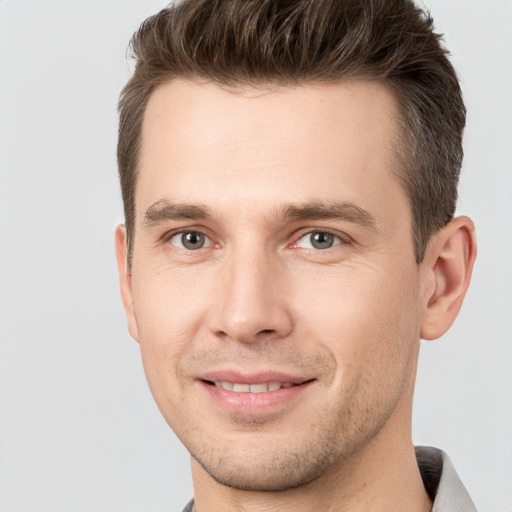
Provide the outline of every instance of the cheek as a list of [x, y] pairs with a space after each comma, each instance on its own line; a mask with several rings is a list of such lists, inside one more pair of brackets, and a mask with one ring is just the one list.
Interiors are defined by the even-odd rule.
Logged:
[[133, 282], [133, 289], [135, 313], [139, 332], [139, 338], [144, 369], [150, 386], [158, 402], [158, 394], [169, 395], [169, 389], [165, 393], [164, 389], [177, 387], [179, 383], [179, 363], [190, 349], [200, 327], [204, 309], [201, 293], [197, 293], [189, 280], [168, 276], [163, 273], [156, 272], [152, 273], [139, 274]]
[[327, 385], [326, 400], [332, 410], [337, 410], [337, 420], [347, 432], [365, 425], [369, 428], [378, 427], [392, 412], [408, 386], [409, 379], [414, 371], [414, 360], [419, 338], [419, 328], [418, 299], [413, 277], [415, 273], [404, 272], [409, 278], [385, 272], [381, 269], [368, 269], [364, 272], [352, 272], [329, 279], [319, 293], [309, 298], [308, 318], [318, 326], [317, 340], [329, 350], [336, 365], [336, 369]]
[[201, 310], [203, 293], [196, 279], [186, 275], [181, 276], [179, 272], [170, 272], [164, 269], [158, 270], [147, 269], [143, 272], [134, 273], [133, 286], [134, 303], [137, 320], [142, 342], [149, 342], [156, 345], [161, 344], [168, 345], [170, 341], [177, 342], [177, 346], [187, 341], [188, 337], [183, 335], [191, 330], [197, 321], [197, 316]]
[[301, 307], [303, 324], [317, 327], [321, 338], [333, 354], [341, 371], [357, 372], [384, 367], [399, 359], [406, 357], [407, 348], [415, 344], [419, 337], [420, 315], [416, 268], [412, 266], [398, 269], [378, 267], [351, 268], [326, 276], [320, 287], [317, 282], [301, 287], [308, 290]]

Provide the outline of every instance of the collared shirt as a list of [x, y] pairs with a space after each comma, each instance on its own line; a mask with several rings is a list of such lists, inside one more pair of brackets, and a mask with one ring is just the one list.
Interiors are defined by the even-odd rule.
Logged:
[[430, 447], [416, 447], [416, 457], [425, 488], [427, 492], [433, 501], [433, 507], [431, 512], [477, 512], [476, 508], [467, 491], [457, 474], [453, 465], [447, 454], [438, 449]]
[[[452, 463], [447, 455], [442, 451], [438, 449], [430, 447], [415, 447], [416, 457], [425, 488], [427, 492], [433, 501], [433, 507], [431, 512], [477, 512], [476, 508], [463, 484], [457, 474]], [[184, 509], [183, 512], [194, 512], [194, 503], [192, 499]]]

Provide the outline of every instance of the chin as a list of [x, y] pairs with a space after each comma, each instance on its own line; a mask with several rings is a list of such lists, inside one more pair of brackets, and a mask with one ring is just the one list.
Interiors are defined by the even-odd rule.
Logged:
[[305, 436], [289, 434], [285, 439], [275, 433], [271, 436], [262, 436], [252, 433], [250, 441], [247, 437], [242, 441], [231, 438], [231, 442], [204, 443], [200, 445], [194, 442], [187, 447], [195, 462], [214, 480], [221, 485], [234, 489], [247, 491], [268, 492], [283, 491], [306, 485], [325, 475], [335, 471], [339, 464], [358, 448], [359, 442], [352, 442], [329, 429], [316, 428], [314, 439], [309, 439]]
[[328, 460], [312, 461], [300, 454], [289, 453], [271, 457], [264, 457], [262, 463], [255, 463], [254, 459], [250, 463], [246, 460], [229, 460], [225, 459], [217, 460], [211, 465], [201, 460], [196, 459], [206, 472], [218, 483], [229, 488], [246, 491], [269, 492], [284, 491], [303, 486], [315, 480], [324, 474], [331, 465]]

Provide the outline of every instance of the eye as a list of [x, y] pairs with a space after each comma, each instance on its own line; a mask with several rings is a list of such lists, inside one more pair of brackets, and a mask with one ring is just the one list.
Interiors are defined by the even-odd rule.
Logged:
[[172, 236], [169, 240], [171, 244], [178, 248], [192, 251], [207, 247], [211, 245], [211, 240], [202, 233], [194, 231], [187, 231], [178, 233]]
[[299, 247], [307, 249], [318, 249], [316, 250], [328, 249], [334, 246], [339, 245], [343, 242], [340, 237], [328, 232], [322, 231], [315, 231], [306, 234], [299, 239], [296, 244], [296, 247]]

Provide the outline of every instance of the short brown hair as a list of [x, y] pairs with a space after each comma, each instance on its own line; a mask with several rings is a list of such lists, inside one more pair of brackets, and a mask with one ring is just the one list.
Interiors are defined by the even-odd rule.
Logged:
[[177, 77], [206, 80], [231, 86], [286, 85], [335, 82], [348, 78], [378, 79], [390, 88], [397, 99], [400, 113], [401, 139], [396, 145], [401, 169], [396, 173], [409, 198], [413, 217], [412, 233], [417, 263], [422, 262], [429, 237], [453, 217], [457, 198], [457, 185], [463, 156], [462, 141], [466, 113], [457, 76], [440, 41], [440, 36], [434, 32], [432, 18], [409, 0], [184, 0], [165, 9], [146, 20], [132, 38], [131, 46], [136, 62], [135, 72], [122, 92], [119, 103], [120, 121], [117, 154], [128, 238], [128, 257], [131, 261], [135, 215], [134, 198], [143, 118], [148, 99], [156, 87]]

